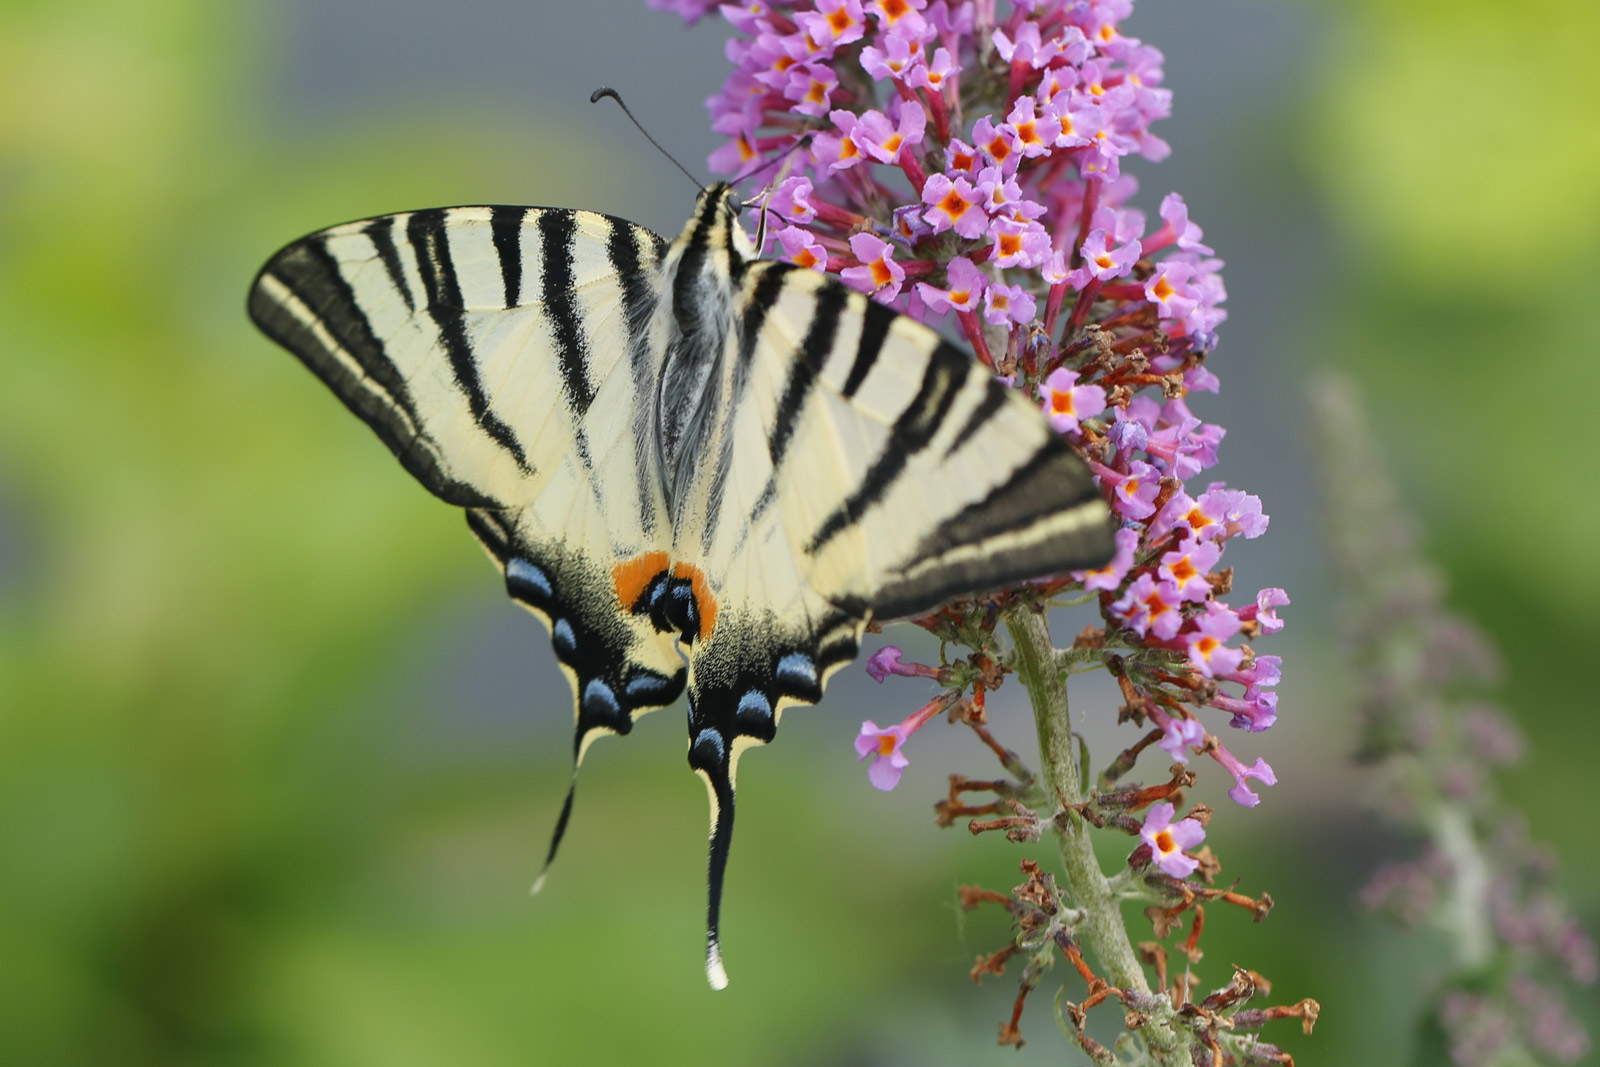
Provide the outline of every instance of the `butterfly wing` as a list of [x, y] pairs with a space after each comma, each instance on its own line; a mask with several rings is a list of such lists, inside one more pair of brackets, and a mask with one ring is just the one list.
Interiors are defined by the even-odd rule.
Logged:
[[[464, 207], [385, 216], [334, 227], [290, 244], [267, 263], [251, 288], [248, 312], [263, 332], [301, 358], [435, 496], [468, 510], [469, 524], [504, 574], [509, 595], [544, 619], [575, 696], [575, 769], [590, 741], [606, 733], [626, 734], [639, 714], [674, 702], [684, 686], [684, 668], [670, 638], [632, 609], [639, 561], [657, 558], [669, 544], [651, 413], [664, 339], [652, 333], [662, 241], [646, 229], [590, 212], [518, 207]], [[553, 859], [572, 806], [570, 789], [549, 850]]]
[[920, 613], [958, 594], [985, 592], [1024, 579], [1102, 565], [1114, 550], [1109, 512], [1086, 466], [1027, 399], [1003, 385], [933, 331], [817, 273], [763, 261], [745, 269], [733, 309], [738, 326], [725, 420], [707, 436], [707, 458], [689, 495], [707, 518], [702, 527], [678, 530], [678, 556], [695, 560], [707, 576], [717, 612], [717, 626], [689, 647], [690, 764], [707, 781], [712, 803], [708, 967], [713, 986], [725, 981], [717, 939], [719, 898], [733, 821], [735, 771], [742, 750], [772, 740], [784, 706], [818, 701], [828, 674], [854, 658], [865, 621]]

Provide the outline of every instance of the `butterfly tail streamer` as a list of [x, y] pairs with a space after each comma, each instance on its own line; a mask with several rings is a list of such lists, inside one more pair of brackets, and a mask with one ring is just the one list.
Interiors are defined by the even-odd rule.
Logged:
[[735, 813], [734, 758], [721, 732], [713, 728], [704, 728], [691, 738], [688, 756], [690, 766], [706, 783], [710, 808], [706, 942], [706, 976], [711, 987], [717, 991], [726, 988], [728, 980], [720, 952], [720, 911], [727, 863], [731, 845]]
[[552, 834], [546, 857], [538, 875], [530, 890], [530, 896], [538, 894], [543, 888], [550, 868], [555, 860], [560, 844], [564, 837], [572, 811], [579, 766], [575, 765], [563, 803]]

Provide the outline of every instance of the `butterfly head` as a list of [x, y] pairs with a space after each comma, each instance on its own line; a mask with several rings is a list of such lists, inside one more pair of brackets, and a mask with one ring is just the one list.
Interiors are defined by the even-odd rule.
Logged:
[[745, 262], [755, 258], [758, 253], [739, 216], [754, 205], [746, 202], [730, 184], [718, 182], [699, 193], [696, 212], [679, 240], [705, 249], [714, 261], [725, 258], [730, 271], [736, 275]]

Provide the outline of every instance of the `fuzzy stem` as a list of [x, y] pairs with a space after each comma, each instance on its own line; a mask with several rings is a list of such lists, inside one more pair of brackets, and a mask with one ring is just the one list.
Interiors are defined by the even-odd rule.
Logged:
[[[1077, 742], [1072, 732], [1066, 683], [1055, 665], [1057, 656], [1044, 614], [1024, 608], [1014, 612], [1007, 621], [1016, 650], [1016, 671], [1032, 702], [1040, 745], [1043, 781], [1064, 806], [1084, 803], [1088, 798], [1077, 756]], [[1112, 986], [1148, 995], [1151, 991], [1122, 918], [1119, 897], [1112, 889], [1095, 856], [1088, 824], [1068, 810], [1052, 822], [1073, 905], [1085, 915], [1073, 932], [1091, 949]], [[1171, 1013], [1154, 1014], [1140, 1031], [1160, 1062], [1170, 1067], [1191, 1067], [1190, 1041], [1173, 1024]]]

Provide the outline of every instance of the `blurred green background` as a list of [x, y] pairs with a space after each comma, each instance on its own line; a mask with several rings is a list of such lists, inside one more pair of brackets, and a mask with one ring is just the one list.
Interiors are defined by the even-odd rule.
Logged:
[[[566, 780], [569, 698], [538, 624], [509, 605], [458, 517], [428, 498], [303, 369], [248, 328], [242, 302], [252, 272], [276, 246], [320, 225], [385, 211], [466, 201], [596, 207], [675, 233], [691, 192], [613, 113], [584, 103], [595, 84], [614, 83], [694, 170], [713, 144], [700, 104], [722, 81], [722, 26], [688, 30], [630, 0], [565, 4], [495, 0], [0, 0], [0, 1063], [189, 1065], [683, 1062], [897, 1064], [1017, 1062], [992, 1040], [1014, 992], [1009, 977], [972, 987], [965, 969], [1006, 937], [996, 915], [956, 913], [957, 884], [1015, 885], [1018, 847], [934, 828], [928, 811], [950, 770], [989, 774], [983, 752], [962, 736], [920, 738], [899, 791], [873, 792], [848, 748], [862, 715], [892, 720], [925, 696], [908, 681], [879, 690], [854, 669], [746, 766], [724, 929], [732, 989], [713, 996], [700, 977], [705, 792], [685, 767], [676, 712], [590, 754], [564, 857], [538, 900], [526, 897]], [[1167, 52], [1174, 159], [1142, 169], [1144, 207], [1177, 188], [1228, 265], [1231, 317], [1214, 363], [1225, 392], [1195, 407], [1230, 428], [1220, 475], [1263, 495], [1274, 530], [1237, 553], [1240, 585], [1290, 588], [1280, 726], [1234, 748], [1270, 759], [1281, 779], [1257, 810], [1223, 807], [1211, 830], [1227, 876], [1280, 902], [1264, 926], [1214, 911], [1201, 975], [1218, 986], [1234, 961], [1273, 977], [1275, 1002], [1316, 996], [1325, 1009], [1315, 1038], [1269, 1029], [1305, 1063], [1398, 1062], [1440, 946], [1359, 916], [1350, 896], [1378, 860], [1405, 847], [1364, 812], [1321, 544], [1305, 411], [1310, 372], [1339, 365], [1364, 383], [1392, 466], [1463, 609], [1492, 632], [1508, 658], [1504, 697], [1533, 743], [1505, 789], [1562, 857], [1573, 899], [1592, 930], [1600, 925], [1600, 829], [1589, 808], [1600, 732], [1583, 666], [1600, 638], [1592, 401], [1600, 191], [1600, 7], [1577, 0], [1300, 3], [1142, 0], [1130, 29]], [[1049, 1021], [1050, 982], [1024, 1020], [1026, 1062], [1079, 1062]], [[1091, 684], [1077, 699], [1104, 754], [1114, 698]], [[1027, 743], [1021, 708], [998, 698], [991, 707], [1005, 737]]]

